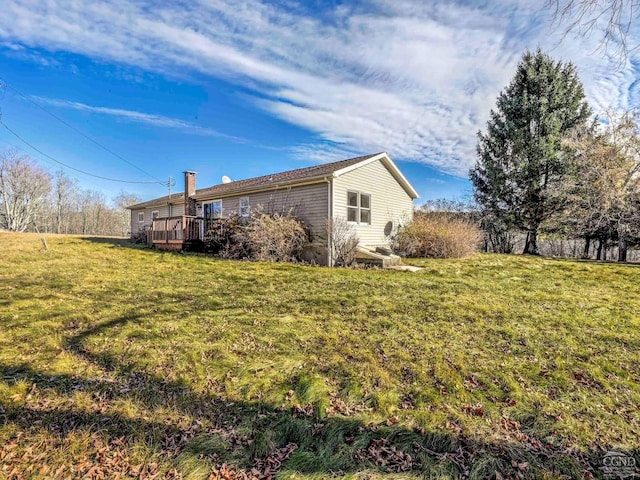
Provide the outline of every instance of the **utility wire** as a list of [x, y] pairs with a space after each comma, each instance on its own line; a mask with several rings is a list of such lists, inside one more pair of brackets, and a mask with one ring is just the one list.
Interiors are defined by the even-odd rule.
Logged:
[[104, 150], [124, 162], [135, 168], [146, 175], [162, 183], [167, 183], [160, 180], [128, 160], [83, 132], [62, 118], [48, 110], [29, 96], [20, 91], [7, 82], [4, 78], [0, 77], [0, 87], [5, 86], [9, 88], [24, 99], [57, 120], [83, 137]]
[[14, 131], [2, 121], [0, 116], [0, 123], [6, 130], [23, 143], [35, 151], [54, 162], [74, 171], [78, 172], [82, 174], [104, 180], [115, 182], [131, 184], [156, 184], [167, 185], [167, 182], [157, 181], [133, 181], [111, 178], [90, 173], [71, 166], [63, 162], [62, 162], [47, 154], [30, 143]]

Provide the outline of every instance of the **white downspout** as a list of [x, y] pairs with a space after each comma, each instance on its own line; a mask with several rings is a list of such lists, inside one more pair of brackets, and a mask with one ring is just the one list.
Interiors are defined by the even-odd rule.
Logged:
[[[333, 222], [333, 186], [332, 177], [325, 177], [325, 181], [327, 182], [328, 186], [328, 210], [327, 227], [331, 224], [328, 222]], [[334, 267], [333, 250], [332, 239], [327, 228], [327, 237], [328, 259], [328, 263], [330, 267]]]

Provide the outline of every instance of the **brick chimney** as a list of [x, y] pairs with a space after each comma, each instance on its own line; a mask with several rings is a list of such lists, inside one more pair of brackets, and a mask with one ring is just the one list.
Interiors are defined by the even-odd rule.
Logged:
[[192, 216], [196, 216], [196, 202], [194, 197], [196, 190], [196, 172], [190, 171], [184, 171], [184, 183], [185, 205], [185, 215]]

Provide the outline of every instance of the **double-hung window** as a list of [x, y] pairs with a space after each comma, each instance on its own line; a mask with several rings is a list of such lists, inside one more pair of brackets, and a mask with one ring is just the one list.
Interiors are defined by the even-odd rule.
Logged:
[[347, 191], [347, 221], [353, 223], [364, 224], [369, 225], [371, 222], [371, 199], [369, 194], [352, 191]]
[[138, 222], [144, 222], [144, 212], [139, 212], [138, 215]]
[[250, 214], [250, 204], [249, 197], [241, 197], [239, 201], [239, 212], [240, 216], [244, 217], [248, 217]]

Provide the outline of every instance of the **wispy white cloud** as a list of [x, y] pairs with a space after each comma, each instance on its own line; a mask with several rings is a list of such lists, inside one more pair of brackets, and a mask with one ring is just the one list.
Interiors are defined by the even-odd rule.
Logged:
[[72, 101], [40, 97], [33, 97], [38, 103], [61, 108], [64, 108], [110, 116], [126, 121], [158, 127], [176, 129], [185, 133], [203, 136], [225, 138], [232, 141], [240, 143], [250, 143], [250, 140], [226, 134], [210, 128], [204, 127], [176, 118], [154, 114], [145, 113], [133, 110], [122, 109], [88, 105], [83, 103]]
[[[311, 143], [294, 146], [290, 149], [294, 156], [301, 160], [316, 163], [326, 163], [356, 157], [363, 154], [362, 152], [351, 148], [348, 145], [324, 142], [326, 143]], [[378, 153], [372, 151], [369, 153]]]
[[[285, 7], [257, 0], [217, 0], [181, 1], [163, 5], [115, 1], [5, 0], [0, 18], [0, 41], [54, 51], [67, 51], [171, 75], [193, 71], [239, 83], [250, 89], [255, 106], [314, 133], [318, 140], [292, 148], [297, 156], [319, 160], [358, 153], [385, 150], [398, 159], [420, 162], [463, 176], [474, 161], [476, 131], [483, 126], [498, 93], [508, 82], [524, 49], [540, 46], [559, 58], [575, 61], [595, 109], [629, 106], [639, 94], [633, 88], [636, 73], [631, 60], [619, 68], [617, 59], [597, 51], [597, 32], [591, 37], [562, 37], [562, 27], [551, 27], [548, 12], [534, 2], [443, 2], [415, 0], [375, 0], [355, 6], [342, 6], [312, 14], [303, 6], [288, 1]], [[223, 135], [216, 131], [178, 120], [145, 113], [67, 103], [68, 108], [84, 109], [158, 126], [169, 126], [197, 134]]]
[[18, 43], [8, 42], [0, 42], [0, 51], [4, 55], [13, 58], [30, 61], [30, 62], [41, 65], [45, 67], [58, 67], [60, 63], [49, 55], [45, 55], [36, 50], [32, 50]]

